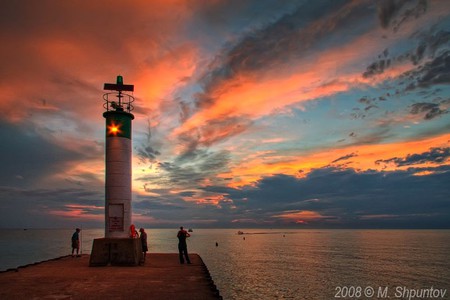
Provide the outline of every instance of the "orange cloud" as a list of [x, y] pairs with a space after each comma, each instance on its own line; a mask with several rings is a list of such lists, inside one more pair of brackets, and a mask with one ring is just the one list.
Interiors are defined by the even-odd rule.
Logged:
[[[377, 40], [372, 36], [382, 36], [382, 32], [376, 29], [344, 45], [326, 50], [292, 62], [289, 66], [269, 66], [258, 73], [240, 73], [229, 79], [223, 80], [204, 96], [211, 100], [179, 127], [172, 132], [173, 136], [181, 135], [196, 129], [200, 132], [202, 140], [201, 142], [205, 144], [220, 140], [220, 136], [210, 134], [210, 126], [224, 120], [236, 118], [249, 119], [255, 119], [272, 114], [286, 113], [292, 105], [301, 106], [303, 102], [313, 100], [347, 91], [356, 86], [374, 85], [399, 75], [410, 69], [412, 65], [409, 61], [392, 66], [383, 73], [371, 78], [363, 78], [362, 73], [366, 70], [362, 67], [354, 67], [360, 62], [365, 62], [375, 57], [383, 49], [378, 49]], [[295, 70], [292, 66], [298, 66]], [[229, 135], [222, 133], [225, 137]]]
[[288, 211], [281, 214], [271, 216], [274, 218], [278, 218], [284, 220], [282, 221], [290, 222], [294, 222], [298, 224], [306, 224], [309, 222], [313, 221], [317, 221], [323, 219], [329, 218], [329, 217], [321, 215], [321, 214], [313, 211], [301, 210], [302, 211], [295, 210], [293, 211]]
[[196, 47], [192, 44], [183, 44], [178, 47], [162, 53], [158, 53], [158, 58], [153, 65], [146, 65], [139, 71], [134, 80], [136, 88], [136, 92], [142, 100], [139, 104], [145, 108], [155, 110], [164, 101], [171, 100], [174, 91], [184, 85], [186, 78], [191, 77], [196, 68], [197, 58], [198, 53]]
[[3, 41], [6, 46], [1, 48], [2, 68], [8, 76], [4, 76], [1, 82], [0, 109], [4, 112], [9, 121], [17, 122], [29, 117], [40, 104], [41, 100], [46, 99], [48, 105], [58, 109], [82, 114], [84, 119], [101, 115], [102, 107], [101, 91], [103, 83], [109, 80], [113, 80], [115, 75], [124, 75], [125, 81], [139, 86], [147, 100], [154, 102], [167, 96], [167, 87], [180, 81], [180, 77], [189, 76], [190, 72], [185, 72], [193, 53], [180, 32], [180, 27], [190, 20], [192, 13], [191, 9], [186, 3], [175, 0], [166, 0], [145, 1], [138, 0], [129, 2], [114, 2], [98, 1], [81, 4], [72, 1], [53, 3], [27, 4], [13, 4], [14, 10], [22, 21], [12, 23], [1, 32], [5, 34]]
[[[257, 181], [266, 176], [271, 176], [275, 174], [284, 174], [302, 177], [307, 175], [312, 169], [321, 168], [328, 166], [342, 167], [340, 164], [331, 162], [355, 152], [357, 154], [346, 160], [340, 161], [340, 163], [345, 163], [345, 168], [352, 168], [358, 171], [376, 170], [383, 171], [405, 170], [412, 166], [399, 166], [392, 164], [377, 163], [377, 161], [384, 160], [388, 160], [395, 157], [402, 158], [412, 154], [428, 152], [430, 148], [439, 147], [448, 147], [448, 142], [450, 139], [450, 134], [445, 134], [440, 136], [414, 141], [393, 143], [389, 144], [362, 145], [331, 149], [313, 153], [298, 154], [298, 156], [286, 156], [285, 160], [277, 161], [270, 161], [270, 157], [266, 157], [264, 152], [259, 156], [254, 156], [253, 159], [243, 161], [234, 165], [229, 172], [217, 175], [222, 178], [233, 178], [229, 185], [231, 187], [240, 187], [248, 185], [252, 185]], [[433, 162], [419, 163], [414, 165], [414, 167], [435, 167], [441, 165], [450, 163], [449, 159], [441, 164]]]
[[187, 202], [194, 202], [197, 204], [205, 204], [214, 205], [220, 207], [219, 203], [223, 201], [232, 201], [227, 199], [225, 195], [220, 194], [216, 194], [202, 195], [200, 190], [198, 195], [197, 195], [186, 197], [182, 197], [183, 200]]
[[100, 159], [86, 159], [80, 160], [69, 161], [64, 164], [59, 166], [59, 171], [45, 178], [40, 178], [36, 181], [42, 186], [53, 187], [56, 181], [60, 184], [72, 184], [88, 186], [94, 187], [98, 188], [99, 184], [103, 184], [104, 180], [104, 161]]
[[104, 207], [99, 207], [91, 205], [86, 205], [70, 204], [65, 206], [67, 208], [64, 210], [51, 210], [47, 213], [50, 215], [66, 218], [73, 219], [80, 219], [80, 221], [99, 221], [104, 220], [104, 214], [93, 214], [88, 212], [91, 210], [99, 210], [99, 211], [104, 209]]
[[283, 142], [287, 140], [286, 138], [270, 138], [272, 139], [267, 139], [261, 140], [261, 143], [266, 144], [275, 143], [279, 143]]

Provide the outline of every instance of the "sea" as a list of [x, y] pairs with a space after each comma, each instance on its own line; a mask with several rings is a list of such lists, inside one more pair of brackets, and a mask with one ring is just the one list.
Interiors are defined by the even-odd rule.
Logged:
[[[236, 229], [194, 229], [188, 241], [188, 249], [190, 253], [198, 253], [206, 264], [215, 283], [224, 299], [407, 299], [450, 299], [450, 230], [318, 230], [240, 229], [244, 233], [239, 235]], [[70, 239], [74, 229], [0, 229], [0, 271], [70, 254], [71, 249]], [[147, 229], [149, 246], [149, 260], [152, 253], [177, 253], [177, 228], [171, 229]], [[82, 254], [91, 253], [93, 239], [104, 237], [104, 229], [83, 229], [81, 233], [82, 245]]]

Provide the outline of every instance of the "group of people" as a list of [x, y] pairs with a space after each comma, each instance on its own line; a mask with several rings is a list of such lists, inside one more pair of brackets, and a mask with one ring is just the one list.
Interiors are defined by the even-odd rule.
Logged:
[[[184, 264], [185, 260], [189, 264], [191, 264], [188, 253], [186, 239], [191, 235], [181, 226], [177, 234], [178, 241], [179, 258], [180, 264]], [[143, 255], [143, 259], [145, 263], [146, 254], [148, 251], [147, 237], [147, 233], [145, 232], [144, 228], [139, 228], [140, 236], [136, 233], [134, 226], [131, 229], [131, 237], [136, 238], [140, 238], [142, 246]], [[79, 234], [81, 230], [80, 228], [76, 228], [76, 231], [73, 233], [71, 241], [72, 241], [72, 257], [74, 257], [76, 251], [76, 255], [79, 256], [80, 244], [80, 239]]]

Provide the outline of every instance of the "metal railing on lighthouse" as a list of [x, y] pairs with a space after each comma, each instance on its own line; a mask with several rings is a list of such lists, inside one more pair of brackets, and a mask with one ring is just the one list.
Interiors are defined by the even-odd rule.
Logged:
[[111, 83], [104, 83], [104, 90], [111, 90], [115, 92], [108, 92], [103, 95], [104, 103], [103, 107], [104, 107], [106, 111], [122, 111], [130, 113], [134, 108], [133, 104], [132, 104], [135, 100], [134, 96], [123, 92], [134, 92], [134, 85], [129, 85], [123, 84], [123, 78], [121, 75], [117, 75], [117, 80], [115, 84]]

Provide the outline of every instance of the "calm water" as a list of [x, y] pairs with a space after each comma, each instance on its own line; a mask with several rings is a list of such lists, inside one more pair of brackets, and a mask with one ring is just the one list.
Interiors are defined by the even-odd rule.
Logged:
[[[444, 299], [450, 299], [450, 230], [253, 230], [242, 230], [247, 234], [237, 235], [236, 230], [220, 229], [194, 231], [188, 242], [188, 251], [199, 253], [208, 267], [212, 276], [224, 299], [333, 299], [337, 296], [353, 296], [346, 299], [377, 299], [377, 293], [384, 293], [386, 286], [389, 297], [408, 299], [408, 294], [395, 294], [407, 291], [433, 288], [447, 290]], [[73, 230], [0, 230], [0, 270], [69, 254], [70, 250], [70, 240]], [[176, 229], [148, 229], [150, 252], [177, 252]], [[90, 253], [93, 239], [103, 236], [103, 230], [93, 229], [84, 229], [82, 237], [82, 249], [85, 254]], [[373, 288], [375, 293], [374, 297], [364, 297], [367, 288]], [[359, 290], [362, 296], [356, 297]]]

